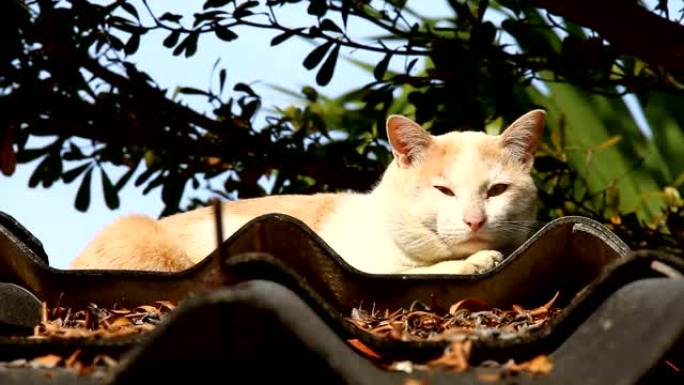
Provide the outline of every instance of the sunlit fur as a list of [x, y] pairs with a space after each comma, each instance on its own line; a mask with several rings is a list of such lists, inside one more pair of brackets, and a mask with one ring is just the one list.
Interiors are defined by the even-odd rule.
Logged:
[[[252, 218], [266, 213], [279, 212], [297, 217], [313, 229], [352, 266], [369, 273], [467, 273], [477, 271], [467, 264], [469, 256], [481, 250], [509, 251], [524, 241], [535, 225], [536, 211], [536, 189], [530, 174], [533, 158], [543, 127], [544, 111], [535, 110], [518, 119], [499, 137], [477, 132], [453, 132], [439, 136], [431, 136], [415, 123], [403, 117], [393, 116], [388, 119], [388, 134], [395, 158], [375, 188], [369, 193], [318, 194], [309, 196], [274, 196], [226, 203], [223, 207], [226, 238]], [[204, 208], [155, 221], [137, 216], [125, 217], [104, 230], [71, 265], [75, 268], [100, 268], [175, 271], [186, 268], [206, 257], [216, 246], [211, 209]], [[484, 218], [482, 226], [474, 232], [463, 219], [468, 215]], [[507, 188], [499, 195], [488, 197], [487, 192], [494, 184], [507, 184]], [[445, 186], [453, 192], [453, 197], [440, 191], [433, 186]], [[493, 262], [483, 257], [489, 268]]]

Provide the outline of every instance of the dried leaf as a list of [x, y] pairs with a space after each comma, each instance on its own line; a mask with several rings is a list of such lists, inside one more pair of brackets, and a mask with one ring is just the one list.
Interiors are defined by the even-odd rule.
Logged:
[[526, 372], [532, 374], [546, 374], [550, 373], [553, 369], [553, 363], [549, 356], [544, 355], [540, 355], [530, 360], [517, 365], [513, 362], [506, 365], [505, 368], [512, 371], [521, 372]]
[[160, 310], [157, 308], [153, 306], [145, 305], [141, 305], [143, 306], [139, 306], [133, 310], [137, 311], [135, 312], [144, 312], [150, 314], [155, 314], [155, 315], [160, 313]]
[[29, 366], [33, 368], [55, 368], [62, 361], [62, 357], [52, 354], [48, 354], [48, 355], [37, 357], [29, 361]]
[[472, 348], [472, 341], [467, 340], [465, 341], [455, 341], [446, 349], [444, 354], [440, 357], [427, 363], [428, 366], [433, 367], [445, 367], [455, 372], [460, 373], [468, 369], [468, 363]]
[[93, 366], [103, 365], [110, 368], [115, 367], [118, 365], [118, 361], [108, 355], [100, 354], [101, 355], [96, 355], [93, 360]]
[[360, 352], [366, 356], [373, 359], [380, 360], [383, 358], [377, 353], [370, 348], [365, 344], [359, 340], [357, 339], [350, 339], [346, 341]]
[[81, 353], [81, 349], [78, 349], [68, 357], [65, 361], [65, 365], [67, 368], [71, 368], [75, 366], [75, 365], [78, 361], [77, 360], [79, 357]]
[[449, 309], [449, 314], [454, 315], [459, 309], [477, 310], [481, 310], [485, 309], [489, 307], [487, 303], [480, 299], [472, 297], [474, 298], [469, 298], [463, 299], [459, 301], [452, 305]]
[[118, 318], [108, 325], [108, 328], [113, 329], [124, 328], [129, 326], [133, 324], [132, 323], [128, 318], [124, 317], [120, 317]]

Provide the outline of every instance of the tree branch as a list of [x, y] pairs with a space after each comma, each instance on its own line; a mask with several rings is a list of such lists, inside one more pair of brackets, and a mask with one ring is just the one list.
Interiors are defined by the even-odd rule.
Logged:
[[618, 49], [636, 56], [648, 63], [661, 66], [678, 74], [684, 74], [684, 27], [656, 15], [639, 5], [636, 1], [610, 0], [593, 1], [587, 0], [534, 0], [533, 3], [572, 22], [592, 29], [596, 31]]

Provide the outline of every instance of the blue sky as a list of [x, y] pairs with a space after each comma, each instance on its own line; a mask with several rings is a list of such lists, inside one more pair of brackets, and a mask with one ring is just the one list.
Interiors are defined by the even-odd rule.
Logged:
[[[161, 43], [166, 33], [150, 33], [143, 38], [139, 52], [130, 59], [171, 93], [176, 86], [191, 86], [204, 89], [211, 82], [210, 71], [216, 60], [221, 59], [219, 67], [227, 70], [227, 90], [231, 89], [235, 82], [248, 82], [262, 97], [264, 107], [285, 106], [293, 102], [290, 97], [271, 89], [271, 84], [297, 90], [303, 86], [315, 84], [316, 71], [306, 71], [300, 63], [312, 48], [311, 44], [301, 40], [291, 39], [276, 47], [269, 47], [270, 40], [278, 33], [244, 28], [235, 30], [241, 36], [238, 40], [228, 43], [220, 42], [212, 36], [205, 36], [200, 39], [198, 53], [191, 58], [175, 57]], [[36, 162], [18, 166], [15, 174], [9, 178], [0, 175], [0, 210], [12, 215], [42, 241], [53, 266], [65, 269], [68, 264], [97, 232], [116, 218], [127, 213], [141, 213], [156, 217], [163, 210], [158, 188], [144, 197], [141, 190], [129, 185], [121, 193], [121, 208], [109, 211], [104, 202], [97, 173], [93, 174], [91, 205], [86, 213], [76, 212], [73, 203], [78, 183], [67, 185], [58, 182], [50, 188], [28, 188], [28, 180]], [[372, 75], [345, 61], [339, 61], [331, 84], [318, 90], [331, 97], [367, 82]], [[202, 2], [150, 0], [151, 7], [189, 15], [201, 11]], [[305, 11], [305, 6], [297, 8], [287, 6], [278, 19], [286, 24], [313, 24], [313, 20]], [[429, 2], [413, 2], [424, 16], [441, 17], [449, 15], [450, 10], [445, 1], [434, 0]], [[381, 56], [358, 51], [342, 50], [344, 56], [372, 63], [379, 61]], [[348, 29], [356, 36], [371, 36], [378, 32], [366, 23], [359, 22]], [[186, 103], [203, 113], [206, 108], [201, 99], [187, 98]], [[397, 60], [391, 66], [400, 67], [402, 63]], [[137, 8], [144, 15], [142, 6]]]

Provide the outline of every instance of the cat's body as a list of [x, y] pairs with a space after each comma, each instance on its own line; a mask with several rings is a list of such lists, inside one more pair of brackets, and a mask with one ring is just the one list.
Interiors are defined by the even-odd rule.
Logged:
[[[226, 238], [256, 216], [276, 212], [291, 215], [301, 220], [319, 235], [352, 266], [369, 273], [433, 273], [470, 274], [488, 269], [501, 259], [502, 253], [520, 244], [526, 237], [535, 218], [536, 189], [529, 173], [543, 126], [543, 111], [535, 110], [520, 118], [499, 137], [473, 132], [455, 132], [436, 137], [428, 135], [420, 126], [405, 118], [396, 116], [388, 118], [388, 134], [395, 158], [376, 187], [369, 194], [352, 193], [276, 196], [230, 202], [223, 205], [223, 225]], [[141, 216], [126, 216], [103, 231], [71, 265], [75, 268], [94, 268], [178, 271], [189, 267], [206, 257], [216, 247], [213, 211], [209, 207], [157, 220]]]

